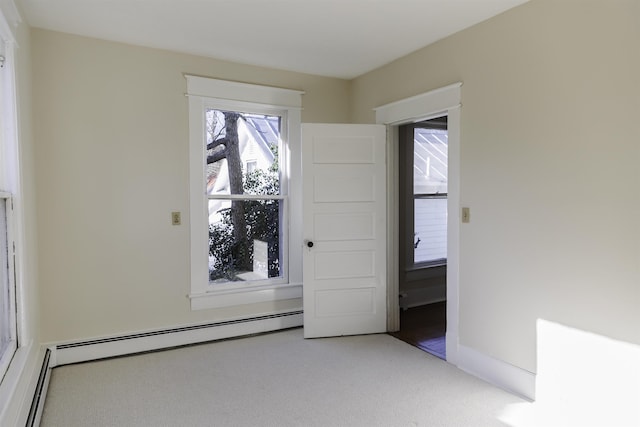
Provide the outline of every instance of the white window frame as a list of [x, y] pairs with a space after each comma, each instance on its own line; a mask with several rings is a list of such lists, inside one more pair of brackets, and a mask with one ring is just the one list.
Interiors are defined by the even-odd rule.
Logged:
[[[5, 199], [6, 230], [0, 230], [1, 233], [6, 232], [7, 254], [8, 266], [1, 265], [0, 268], [6, 269], [7, 278], [6, 289], [3, 288], [5, 284], [0, 284], [0, 291], [8, 298], [7, 303], [8, 313], [0, 313], [4, 318], [5, 314], [8, 321], [9, 344], [4, 352], [0, 353], [0, 379], [6, 372], [18, 346], [17, 333], [17, 317], [15, 287], [15, 248], [14, 233], [13, 210], [13, 199], [11, 193], [0, 191], [0, 199]], [[1, 251], [6, 249], [0, 248]], [[5, 307], [0, 307], [1, 310]]]
[[[398, 126], [409, 123], [431, 119], [444, 115], [448, 115], [448, 140], [449, 144], [448, 191], [447, 203], [448, 207], [447, 240], [447, 327], [446, 346], [447, 362], [458, 365], [458, 332], [460, 225], [460, 152], [461, 90], [462, 82], [450, 85], [375, 108], [376, 123], [388, 125], [387, 188], [398, 190], [398, 145]], [[390, 191], [388, 197], [388, 248], [389, 256], [387, 268], [388, 314], [388, 330], [393, 331], [399, 330], [400, 322], [398, 298], [399, 288], [399, 262], [397, 242], [398, 218], [398, 199], [394, 192]]]
[[15, 377], [10, 371], [20, 370], [25, 348], [29, 345], [23, 329], [24, 323], [22, 305], [23, 284], [22, 279], [22, 245], [24, 233], [24, 225], [21, 204], [22, 197], [21, 182], [21, 165], [19, 145], [15, 67], [15, 58], [16, 40], [14, 34], [14, 27], [21, 22], [21, 18], [13, 2], [3, 2], [0, 6], [0, 54], [2, 58], [2, 68], [0, 68], [0, 198], [6, 199], [8, 257], [8, 289], [2, 291], [7, 293], [9, 300], [8, 314], [10, 343], [6, 351], [0, 355], [0, 398], [4, 397], [15, 384]]
[[[189, 296], [192, 310], [226, 307], [230, 306], [298, 298], [302, 298], [302, 204], [300, 128], [301, 121], [302, 91], [220, 80], [185, 74], [189, 103], [190, 203], [190, 236], [191, 287]], [[279, 159], [284, 175], [285, 186], [287, 192], [283, 215], [288, 218], [288, 236], [284, 246], [290, 249], [284, 253], [283, 269], [285, 279], [276, 284], [272, 281], [264, 283], [247, 282], [212, 286], [209, 282], [208, 271], [208, 201], [205, 178], [206, 153], [205, 110], [212, 109], [278, 115], [282, 117], [282, 130], [283, 148]]]

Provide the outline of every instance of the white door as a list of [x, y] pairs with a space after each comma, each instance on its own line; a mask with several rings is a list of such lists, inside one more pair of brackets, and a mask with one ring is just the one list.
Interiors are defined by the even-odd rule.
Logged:
[[303, 268], [304, 337], [309, 338], [386, 332], [386, 231], [386, 196], [385, 127], [380, 125], [302, 124], [304, 249]]

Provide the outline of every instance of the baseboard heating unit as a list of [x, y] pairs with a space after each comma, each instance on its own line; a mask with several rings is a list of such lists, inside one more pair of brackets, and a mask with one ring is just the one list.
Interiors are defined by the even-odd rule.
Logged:
[[27, 420], [26, 427], [34, 427], [39, 425], [50, 376], [51, 369], [57, 366], [161, 350], [258, 334], [299, 327], [303, 325], [303, 310], [288, 311], [251, 317], [177, 327], [81, 341], [46, 345], [46, 350]]
[[33, 397], [25, 426], [28, 427], [34, 427], [39, 425], [42, 412], [44, 406], [44, 402], [50, 377], [50, 359], [52, 353], [50, 349], [46, 349]]

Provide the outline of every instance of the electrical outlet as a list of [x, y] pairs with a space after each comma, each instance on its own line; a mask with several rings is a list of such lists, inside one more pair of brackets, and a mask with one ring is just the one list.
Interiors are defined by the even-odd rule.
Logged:
[[181, 223], [181, 213], [179, 212], [172, 212], [171, 215], [171, 221], [172, 225], [180, 225]]
[[470, 221], [470, 208], [468, 207], [463, 207], [462, 210], [462, 223], [469, 223]]

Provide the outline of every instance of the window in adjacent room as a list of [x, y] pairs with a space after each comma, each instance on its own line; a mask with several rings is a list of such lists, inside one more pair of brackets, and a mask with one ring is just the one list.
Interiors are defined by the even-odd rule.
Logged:
[[403, 189], [406, 202], [405, 216], [406, 220], [404, 233], [408, 236], [405, 245], [407, 268], [418, 268], [446, 264], [447, 252], [448, 138], [446, 116], [405, 126], [400, 129], [404, 139], [402, 152], [407, 164], [413, 166], [405, 172]]

